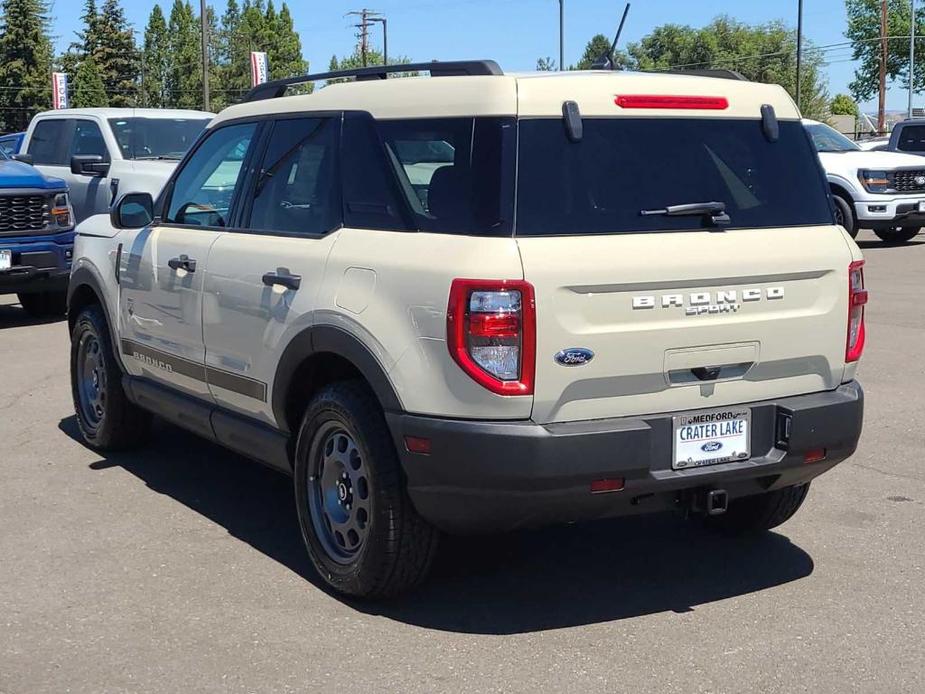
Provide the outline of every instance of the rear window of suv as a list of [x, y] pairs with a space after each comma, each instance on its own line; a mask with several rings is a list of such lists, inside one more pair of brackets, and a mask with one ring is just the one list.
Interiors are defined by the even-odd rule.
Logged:
[[692, 118], [604, 119], [584, 118], [582, 139], [576, 143], [569, 140], [561, 119], [524, 119], [519, 122], [519, 144], [516, 225], [516, 235], [557, 235], [688, 230], [704, 228], [703, 217], [643, 215], [642, 211], [689, 203], [722, 202], [731, 221], [727, 228], [754, 228], [833, 224], [832, 215], [816, 155], [801, 122], [781, 121], [779, 140], [773, 143], [765, 137], [759, 120]]

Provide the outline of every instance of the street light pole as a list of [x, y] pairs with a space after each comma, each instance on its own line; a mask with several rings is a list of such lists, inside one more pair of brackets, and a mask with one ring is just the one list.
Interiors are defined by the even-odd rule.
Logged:
[[560, 71], [564, 70], [564, 0], [559, 0], [559, 69]]
[[201, 33], [202, 55], [203, 91], [203, 110], [210, 111], [209, 74], [208, 35], [208, 21], [206, 0], [201, 0]]
[[798, 0], [797, 44], [796, 51], [796, 102], [799, 109], [801, 106], [801, 84], [802, 80], [801, 67], [802, 52], [803, 24], [803, 0]]
[[384, 65], [388, 65], [388, 55], [387, 32], [387, 18], [383, 17], [370, 17], [368, 21], [381, 23], [383, 31], [383, 61]]

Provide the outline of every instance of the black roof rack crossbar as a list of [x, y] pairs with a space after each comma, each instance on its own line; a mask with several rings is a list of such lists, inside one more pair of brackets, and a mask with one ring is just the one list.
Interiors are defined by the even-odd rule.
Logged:
[[386, 79], [389, 74], [411, 72], [429, 72], [432, 77], [455, 76], [480, 76], [503, 75], [504, 73], [496, 62], [491, 60], [476, 60], [472, 61], [435, 61], [424, 63], [396, 64], [361, 68], [313, 74], [271, 81], [254, 87], [245, 95], [244, 102], [283, 97], [289, 87], [311, 82], [352, 77], [359, 81]]

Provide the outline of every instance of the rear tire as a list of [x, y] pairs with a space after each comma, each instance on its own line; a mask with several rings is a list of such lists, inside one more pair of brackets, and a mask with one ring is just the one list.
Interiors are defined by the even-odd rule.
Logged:
[[71, 340], [70, 369], [73, 401], [79, 429], [86, 443], [94, 449], [105, 451], [128, 448], [144, 441], [149, 431], [152, 416], [129, 401], [122, 387], [122, 372], [113, 353], [109, 330], [102, 308], [97, 304], [92, 304], [81, 311], [74, 324]]
[[413, 588], [425, 579], [436, 552], [439, 533], [417, 514], [407, 494], [404, 476], [380, 406], [366, 385], [354, 380], [327, 385], [309, 403], [298, 434], [294, 467], [295, 498], [303, 540], [311, 560], [323, 581], [338, 593], [365, 598], [390, 597]]
[[37, 318], [60, 317], [66, 314], [66, 291], [43, 291], [45, 292], [24, 293], [18, 294], [18, 299], [23, 309], [32, 316]]
[[852, 203], [840, 195], [833, 193], [832, 195], [835, 206], [835, 219], [836, 223], [844, 227], [852, 238], [856, 238], [859, 230]]
[[704, 519], [709, 528], [726, 533], [733, 534], [755, 533], [769, 530], [782, 524], [788, 520], [799, 510], [807, 495], [809, 488], [809, 483], [755, 495], [744, 497], [730, 501], [728, 509], [725, 513], [715, 516], [708, 516]]
[[914, 227], [899, 227], [888, 229], [874, 229], [874, 233], [883, 241], [887, 243], [905, 243], [917, 236], [921, 229]]

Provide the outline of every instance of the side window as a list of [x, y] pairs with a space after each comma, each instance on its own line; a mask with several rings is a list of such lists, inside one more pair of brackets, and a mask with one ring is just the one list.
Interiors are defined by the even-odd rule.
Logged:
[[35, 164], [56, 165], [63, 165], [67, 163], [65, 159], [61, 145], [66, 136], [68, 128], [68, 121], [64, 119], [48, 119], [39, 121], [35, 126], [28, 147], [28, 154], [32, 155]]
[[76, 120], [70, 147], [69, 156], [96, 155], [102, 156], [104, 161], [111, 160], [100, 128], [96, 122], [87, 120]]
[[310, 235], [322, 234], [341, 226], [341, 215], [337, 153], [337, 133], [339, 121], [335, 119], [296, 118], [279, 120], [274, 123], [255, 184], [248, 228], [258, 230], [300, 233]]
[[186, 162], [174, 181], [165, 221], [180, 224], [211, 226], [226, 226], [236, 187], [240, 178], [243, 164], [257, 127], [253, 122], [219, 128], [209, 135]]

